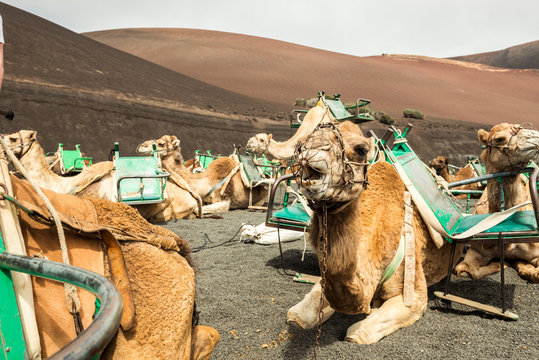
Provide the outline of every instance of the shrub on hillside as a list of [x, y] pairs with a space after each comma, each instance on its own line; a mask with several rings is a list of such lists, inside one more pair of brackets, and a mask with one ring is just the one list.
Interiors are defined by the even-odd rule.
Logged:
[[424, 114], [418, 110], [412, 109], [404, 109], [403, 112], [403, 117], [405, 118], [424, 119]]
[[374, 118], [380, 122], [381, 123], [387, 125], [393, 125], [395, 121], [395, 119], [393, 118], [388, 114], [382, 111], [375, 111], [374, 114]]

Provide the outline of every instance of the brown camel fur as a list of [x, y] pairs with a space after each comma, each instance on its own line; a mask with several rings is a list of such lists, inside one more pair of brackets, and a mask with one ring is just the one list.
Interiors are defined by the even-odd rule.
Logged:
[[[486, 147], [481, 156], [481, 160], [486, 164], [486, 174], [517, 170], [527, 166], [530, 160], [537, 162], [539, 151], [539, 132], [522, 128], [518, 125], [504, 123], [494, 126], [489, 133], [481, 128], [478, 132], [478, 141]], [[499, 249], [497, 245], [484, 245], [474, 244], [467, 252], [465, 258], [455, 269], [458, 276], [470, 277], [477, 279], [496, 272], [500, 270]], [[513, 266], [522, 278], [535, 283], [539, 283], [539, 243], [505, 244], [505, 259], [513, 262]], [[521, 176], [504, 177], [503, 184], [505, 207], [507, 209], [529, 200], [529, 188], [523, 184]], [[495, 179], [487, 180], [487, 187], [483, 197], [479, 200], [479, 204], [488, 204], [488, 212], [491, 213], [500, 211], [500, 183]], [[487, 212], [482, 209], [475, 208], [477, 212]]]
[[[358, 126], [348, 121], [339, 125], [345, 148], [344, 160], [337, 131], [329, 133], [317, 128], [298, 150], [298, 161], [303, 164], [300, 170], [300, 189], [310, 202], [315, 213], [312, 219], [310, 241], [317, 254], [321, 267], [327, 263], [326, 282], [323, 302], [322, 321], [327, 320], [335, 310], [348, 314], [369, 313], [365, 319], [351, 326], [347, 331], [346, 340], [363, 344], [371, 344], [401, 328], [411, 325], [420, 318], [427, 306], [427, 287], [445, 278], [450, 256], [449, 244], [437, 248], [418, 212], [414, 208], [412, 221], [415, 240], [415, 277], [413, 301], [409, 307], [404, 304], [403, 293], [404, 265], [400, 266], [394, 275], [378, 289], [378, 284], [383, 272], [393, 259], [401, 237], [405, 207], [403, 202], [405, 186], [394, 168], [386, 162], [378, 162], [369, 168], [368, 177], [370, 184], [363, 192], [364, 169], [371, 142], [363, 136]], [[306, 297], [288, 311], [288, 323], [294, 323], [306, 329], [316, 327], [320, 306], [321, 285], [320, 281]], [[327, 256], [322, 252], [323, 205], [327, 206]]]
[[[453, 176], [450, 174], [448, 169], [449, 165], [449, 159], [444, 156], [439, 156], [430, 161], [429, 166], [435, 170], [437, 175], [440, 176], [448, 183], [469, 179], [478, 176], [478, 175], [470, 164], [468, 164], [462, 168], [458, 170], [456, 174]], [[482, 187], [480, 183], [475, 183], [471, 184], [465, 185], [453, 188], [453, 190], [480, 190]], [[465, 194], [455, 196], [458, 198], [465, 198], [468, 196]]]
[[[99, 162], [89, 167], [84, 168], [82, 172], [76, 175], [67, 177], [61, 176], [53, 172], [48, 165], [44, 152], [37, 139], [37, 132], [29, 130], [22, 130], [16, 133], [4, 135], [4, 140], [19, 159], [31, 178], [41, 187], [60, 193], [75, 193], [79, 196], [99, 198], [116, 201], [115, 180], [116, 176], [112, 161]], [[193, 218], [197, 212], [198, 203], [189, 193], [174, 184], [169, 183], [166, 187], [166, 198], [164, 202], [153, 204], [136, 206], [139, 210], [143, 217], [153, 222], [160, 222], [172, 219]]]
[[[190, 263], [190, 245], [167, 229], [149, 224], [132, 208], [124, 204], [98, 199], [85, 199], [44, 190], [44, 192], [58, 212], [68, 219], [76, 218], [76, 224], [92, 224], [107, 228], [120, 240], [136, 311], [136, 316], [129, 330], [120, 330], [105, 350], [102, 358], [133, 359], [208, 359], [219, 336], [213, 328], [192, 326], [195, 292], [195, 275]], [[39, 278], [33, 278], [35, 309], [43, 357], [50, 356], [76, 336], [71, 315], [66, 308], [66, 303], [62, 284]], [[100, 240], [77, 231], [66, 230], [66, 239], [71, 264], [110, 277], [108, 262]], [[62, 261], [55, 227], [33, 219], [20, 210], [20, 222], [28, 256], [42, 256], [52, 261]], [[15, 177], [11, 177], [14, 196], [20, 201], [41, 206], [42, 202], [28, 183]], [[80, 290], [82, 322], [86, 328], [91, 321], [94, 310], [95, 297], [90, 293]]]
[[[150, 152], [152, 148], [152, 143], [156, 143], [157, 148], [164, 169], [171, 174], [173, 178], [179, 178], [184, 179], [192, 190], [201, 197], [205, 204], [223, 204], [220, 209], [226, 211], [230, 208], [232, 209], [247, 208], [249, 204], [249, 195], [250, 189], [243, 183], [237, 162], [233, 159], [229, 157], [221, 157], [216, 159], [211, 162], [206, 170], [200, 173], [192, 173], [185, 167], [180, 145], [180, 141], [175, 135], [165, 135], [160, 138], [146, 141], [137, 147], [137, 153], [146, 154]], [[261, 185], [252, 189], [252, 200], [254, 205], [258, 205], [262, 204], [267, 194], [267, 185]], [[225, 180], [228, 175], [234, 173], [229, 180]], [[207, 205], [204, 209], [208, 209]], [[211, 208], [207, 212], [211, 212]]]

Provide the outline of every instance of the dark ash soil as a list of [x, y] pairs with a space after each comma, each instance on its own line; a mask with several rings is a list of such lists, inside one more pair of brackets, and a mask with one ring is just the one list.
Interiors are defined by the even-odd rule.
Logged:
[[[198, 267], [197, 286], [197, 306], [201, 316], [201, 324], [214, 326], [222, 337], [214, 351], [212, 359], [311, 359], [317, 330], [296, 330], [286, 324], [286, 311], [301, 300], [310, 289], [311, 285], [293, 282], [288, 275], [298, 272], [319, 275], [315, 254], [308, 248], [302, 263], [303, 240], [283, 244], [284, 271], [278, 245], [265, 246], [238, 242], [240, 235], [234, 236], [243, 223], [259, 224], [265, 220], [265, 213], [240, 210], [224, 214], [222, 219], [203, 219], [171, 221], [161, 225], [175, 232], [190, 242], [195, 250], [202, 247], [194, 256]], [[413, 325], [393, 333], [374, 345], [358, 345], [343, 341], [348, 327], [364, 318], [364, 315], [350, 316], [336, 313], [324, 324], [318, 358], [325, 359], [539, 359], [539, 308], [537, 304], [538, 285], [528, 283], [518, 277], [513, 269], [506, 270], [506, 297], [509, 308], [521, 316], [518, 321], [501, 320], [458, 304], [447, 310], [432, 293], [443, 288], [440, 283], [429, 288], [429, 303], [423, 317]], [[496, 274], [481, 280], [453, 279], [453, 293], [492, 305], [500, 306], [499, 284], [500, 276]]]

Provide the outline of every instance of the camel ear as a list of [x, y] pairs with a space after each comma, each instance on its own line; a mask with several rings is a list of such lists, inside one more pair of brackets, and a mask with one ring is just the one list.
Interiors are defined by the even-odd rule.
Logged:
[[29, 140], [36, 140], [37, 138], [37, 132], [35, 131], [31, 131], [30, 135]]
[[179, 147], [180, 145], [180, 140], [178, 139], [176, 139], [172, 141], [172, 147], [175, 148]]
[[268, 134], [268, 135], [267, 138], [268, 136], [268, 141], [272, 139], [272, 134]]
[[374, 159], [376, 155], [376, 149], [375, 140], [373, 137], [369, 137], [371, 138], [368, 138], [369, 142], [369, 150], [367, 156], [367, 160], [368, 162], [372, 162]]
[[354, 152], [363, 157], [367, 155], [371, 149], [373, 142], [369, 139], [365, 139], [362, 138], [358, 139], [354, 139], [354, 141], [351, 141], [350, 146]]
[[449, 165], [450, 161], [450, 159], [446, 157], [445, 160], [445, 164], [448, 165]]
[[482, 129], [481, 129], [479, 130], [478, 131], [478, 141], [484, 145], [488, 145], [488, 139], [489, 133], [486, 131]]

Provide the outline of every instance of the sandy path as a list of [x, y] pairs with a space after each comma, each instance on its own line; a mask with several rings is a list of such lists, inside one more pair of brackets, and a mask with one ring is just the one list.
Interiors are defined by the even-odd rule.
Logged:
[[[286, 312], [310, 290], [310, 285], [295, 283], [282, 271], [278, 245], [265, 246], [240, 243], [235, 241], [222, 246], [208, 248], [231, 239], [243, 223], [259, 224], [265, 219], [265, 213], [240, 210], [224, 214], [224, 219], [201, 219], [172, 221], [162, 225], [187, 239], [195, 249], [204, 244], [205, 234], [214, 242], [194, 255], [198, 266], [197, 289], [198, 296], [197, 305], [201, 313], [201, 323], [214, 326], [222, 336], [211, 359], [311, 359], [316, 331], [293, 330], [286, 325]], [[364, 315], [350, 316], [336, 314], [324, 324], [318, 359], [473, 359], [478, 358], [539, 359], [539, 307], [537, 303], [539, 285], [527, 283], [519, 278], [514, 270], [510, 269], [506, 272], [507, 299], [511, 310], [519, 314], [520, 321], [504, 321], [456, 304], [450, 312], [439, 306], [432, 291], [442, 289], [439, 284], [429, 288], [429, 302], [427, 310], [418, 322], [383, 339], [377, 345], [363, 346], [343, 341], [347, 327], [362, 319]], [[477, 281], [457, 280], [453, 287], [454, 293], [499, 306], [499, 274]], [[283, 244], [284, 259], [288, 273], [300, 272], [317, 274], [317, 263], [313, 252], [307, 251], [305, 261], [301, 263], [302, 241]]]

